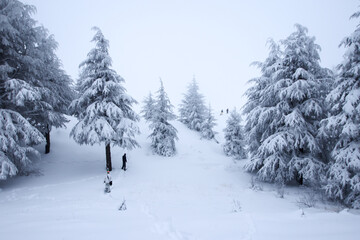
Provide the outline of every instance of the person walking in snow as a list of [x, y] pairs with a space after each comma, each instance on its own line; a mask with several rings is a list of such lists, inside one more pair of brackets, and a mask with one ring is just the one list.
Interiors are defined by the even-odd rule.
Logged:
[[124, 155], [122, 157], [122, 168], [125, 172], [126, 170], [126, 165], [127, 161], [126, 154], [125, 152]]
[[112, 186], [112, 180], [109, 169], [107, 172], [107, 174], [104, 180], [105, 186], [104, 192], [106, 193], [110, 193], [111, 191], [110, 186]]

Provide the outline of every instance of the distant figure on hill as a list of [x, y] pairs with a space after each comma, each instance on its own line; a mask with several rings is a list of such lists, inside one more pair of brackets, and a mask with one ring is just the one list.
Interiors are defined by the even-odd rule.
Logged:
[[126, 165], [127, 161], [126, 154], [125, 152], [124, 155], [122, 157], [122, 168], [125, 172], [126, 170]]
[[105, 186], [104, 192], [106, 193], [110, 193], [111, 191], [110, 186], [112, 186], [112, 180], [109, 169], [107, 172], [107, 174], [104, 180]]
[[229, 113], [229, 109], [226, 109], [226, 113], [228, 114]]
[[220, 115], [223, 115], [223, 111], [222, 109]]

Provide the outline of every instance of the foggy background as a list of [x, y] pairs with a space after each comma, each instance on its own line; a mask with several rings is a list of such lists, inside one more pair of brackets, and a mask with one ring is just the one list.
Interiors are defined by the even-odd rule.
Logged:
[[95, 32], [90, 29], [97, 25], [110, 42], [110, 55], [113, 61], [113, 67], [125, 80], [125, 87], [130, 95], [140, 103], [135, 109], [139, 109], [145, 96], [158, 90], [160, 85], [159, 78], [163, 79], [165, 89], [173, 105], [177, 108], [187, 90], [187, 86], [195, 75], [201, 92], [205, 97], [206, 104], [210, 103], [216, 116], [222, 109], [240, 107], [247, 101], [243, 94], [249, 86], [246, 82], [250, 79], [259, 76], [259, 70], [249, 65], [254, 61], [263, 61], [268, 56], [267, 39], [272, 38], [276, 41], [287, 38], [295, 29], [294, 24], [298, 23], [308, 28], [310, 36], [316, 36], [316, 43], [322, 47], [320, 54], [322, 67], [333, 68], [342, 61], [344, 49], [338, 47], [342, 39], [354, 31], [357, 21], [348, 19], [358, 8], [359, 0], [304, 0], [300, 1], [290, 0], [276, 0], [272, 1], [262, 0], [249, 1], [223, 0], [214, 1], [204, 0], [131, 0], [127, 1], [105, 0], [101, 1], [89, 0], [63, 1], [25, 0], [24, 3], [36, 6], [38, 12], [32, 16], [52, 33], [59, 44], [58, 55], [66, 72], [76, 81], [78, 77], [78, 65], [85, 60], [87, 54], [94, 46], [91, 40]]

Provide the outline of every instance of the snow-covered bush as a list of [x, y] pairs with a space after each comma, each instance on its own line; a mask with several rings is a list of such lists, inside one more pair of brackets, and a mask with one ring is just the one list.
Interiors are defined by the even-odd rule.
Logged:
[[241, 212], [242, 208], [241, 206], [241, 202], [238, 200], [233, 199], [233, 207], [232, 212], [236, 213]]
[[317, 193], [316, 193], [314, 189], [310, 189], [302, 193], [302, 194], [297, 201], [297, 205], [301, 208], [311, 208], [315, 207], [318, 201]]
[[285, 194], [285, 184], [280, 182], [276, 184], [276, 192], [278, 197], [280, 198], [284, 198]]
[[255, 191], [263, 191], [263, 184], [260, 182], [258, 177], [252, 176], [251, 178], [250, 185], [250, 189], [254, 190]]

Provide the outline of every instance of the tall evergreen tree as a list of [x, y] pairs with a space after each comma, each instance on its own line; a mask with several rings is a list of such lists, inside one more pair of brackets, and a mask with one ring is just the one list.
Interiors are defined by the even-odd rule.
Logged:
[[45, 153], [50, 153], [50, 134], [52, 127], [65, 127], [65, 123], [68, 121], [64, 115], [68, 113], [68, 107], [72, 100], [74, 99], [75, 95], [74, 91], [71, 86], [72, 82], [71, 78], [69, 77], [61, 67], [61, 62], [55, 53], [58, 45], [51, 34], [50, 37], [45, 29], [41, 29], [38, 33], [40, 38], [35, 57], [36, 58], [41, 60], [40, 65], [38, 63], [37, 78], [41, 79], [41, 100], [45, 103], [41, 109], [37, 109], [30, 115], [31, 123], [35, 126], [42, 132], [46, 139]]
[[189, 128], [196, 131], [200, 131], [201, 129], [201, 124], [203, 123], [206, 109], [203, 98], [204, 98], [199, 92], [199, 87], [194, 77], [193, 81], [189, 84], [187, 93], [185, 94], [179, 109], [180, 115], [180, 121], [186, 125]]
[[144, 100], [144, 104], [143, 108], [141, 112], [142, 113], [145, 120], [147, 121], [151, 121], [153, 114], [155, 103], [155, 101], [152, 96], [151, 91], [148, 96]]
[[0, 57], [3, 71], [6, 72], [7, 76], [12, 82], [10, 86], [14, 86], [13, 92], [20, 91], [24, 81], [34, 90], [39, 97], [35, 99], [29, 99], [23, 98], [21, 105], [15, 103], [10, 103], [8, 107], [18, 112], [47, 137], [46, 153], [50, 151], [50, 130], [52, 126], [58, 127], [62, 127], [66, 121], [64, 114], [73, 96], [73, 92], [70, 87], [71, 81], [70, 79], [61, 68], [61, 63], [55, 53], [57, 47], [57, 43], [44, 27], [36, 26], [36, 22], [31, 17], [36, 7], [23, 4], [18, 1], [11, 1], [5, 0], [0, 2], [2, 27], [1, 30], [1, 48], [2, 54]]
[[300, 25], [295, 25], [298, 30], [281, 42], [284, 49], [282, 53], [281, 60], [276, 66], [275, 71], [270, 78], [269, 84], [265, 87], [260, 99], [261, 110], [258, 122], [259, 128], [263, 130], [260, 145], [245, 166], [248, 171], [257, 170], [260, 179], [268, 181], [288, 182], [295, 178], [301, 185], [304, 181], [308, 184], [318, 183], [324, 169], [324, 165], [319, 144], [316, 137], [319, 122], [324, 116], [323, 98], [326, 93], [323, 89], [330, 77], [328, 70], [321, 68], [319, 63], [320, 59], [319, 54], [320, 47], [316, 44], [314, 38], [307, 36], [307, 29]]
[[207, 108], [207, 113], [204, 117], [204, 119], [201, 125], [201, 130], [200, 128], [201, 136], [202, 138], [210, 140], [210, 139], [214, 139], [217, 143], [217, 140], [215, 139], [215, 135], [218, 133], [213, 130], [214, 125], [215, 126], [216, 126], [215, 119], [212, 113], [212, 110], [210, 104], [208, 110]]
[[226, 122], [226, 128], [224, 129], [225, 137], [225, 143], [223, 147], [224, 152], [228, 156], [232, 156], [236, 159], [242, 159], [246, 158], [245, 140], [243, 128], [241, 125], [241, 121], [242, 121], [240, 114], [234, 109], [235, 110], [231, 111], [230, 115]]
[[[341, 46], [347, 47], [343, 62], [338, 67], [339, 73], [336, 79], [335, 86], [326, 99], [330, 106], [330, 116], [322, 121], [322, 127], [319, 134], [328, 146], [332, 146], [330, 166], [327, 176], [329, 178], [325, 187], [327, 193], [330, 197], [342, 200], [347, 204], [355, 208], [360, 208], [360, 26], [358, 25], [355, 31], [341, 42]], [[358, 18], [360, 15], [360, 11], [352, 15], [351, 18]]]
[[[270, 39], [268, 43], [270, 51], [267, 59], [263, 62], [255, 62], [251, 64], [260, 69], [262, 75], [260, 77], [249, 80], [249, 83], [254, 84], [246, 92], [247, 97], [248, 99], [243, 109], [243, 113], [247, 115], [244, 131], [247, 137], [247, 142], [249, 149], [249, 153], [254, 157], [263, 140], [274, 133], [270, 126], [274, 126], [280, 117], [274, 118], [276, 112], [275, 110], [276, 102], [272, 100], [275, 99], [276, 93], [274, 90], [274, 75], [280, 66], [281, 64], [281, 54], [280, 47], [274, 40]], [[254, 168], [258, 169], [259, 165]]]
[[[1, 170], [0, 174], [2, 179], [27, 170], [30, 162], [30, 156], [34, 154], [39, 155], [31, 146], [44, 140], [38, 130], [45, 134], [43, 125], [49, 129], [53, 126], [63, 126], [65, 119], [62, 114], [72, 95], [69, 85], [71, 81], [61, 68], [61, 64], [55, 53], [57, 44], [52, 36], [48, 36], [47, 30], [42, 27], [36, 26], [36, 21], [30, 17], [35, 12], [35, 7], [24, 4], [16, 0], [1, 0], [0, 5], [0, 94], [0, 110], [3, 117], [1, 123]], [[52, 82], [56, 82], [58, 87], [55, 88]]]
[[151, 146], [155, 153], [164, 156], [173, 156], [176, 152], [175, 140], [178, 139], [177, 135], [177, 131], [175, 127], [171, 125], [168, 121], [176, 119], [176, 117], [172, 110], [173, 106], [172, 106], [168, 97], [164, 89], [163, 83], [161, 80], [161, 85], [159, 90], [158, 90], [156, 99], [153, 110], [153, 113], [150, 119], [151, 122], [150, 127], [152, 130], [150, 137], [152, 141]]
[[115, 70], [111, 69], [112, 61], [108, 50], [109, 46], [109, 42], [104, 36], [99, 28], [93, 27], [96, 32], [92, 40], [97, 45], [88, 54], [86, 60], [80, 64], [81, 72], [77, 84], [77, 89], [79, 93], [79, 97], [72, 102], [70, 106], [71, 111], [79, 120], [70, 133], [74, 140], [80, 144], [91, 144], [89, 145], [104, 143], [106, 152], [106, 166], [108, 170], [112, 171], [111, 156], [111, 144], [124, 148], [129, 149], [139, 146], [135, 139], [135, 134], [139, 134], [139, 129], [136, 123], [140, 118], [131, 108], [136, 102], [132, 97], [127, 94], [125, 89], [121, 84], [125, 81], [117, 74]]

